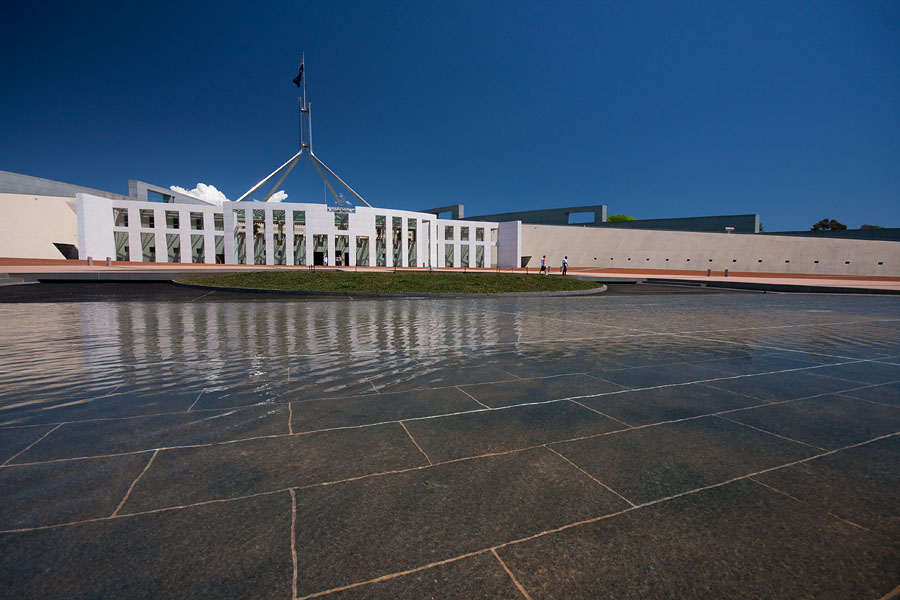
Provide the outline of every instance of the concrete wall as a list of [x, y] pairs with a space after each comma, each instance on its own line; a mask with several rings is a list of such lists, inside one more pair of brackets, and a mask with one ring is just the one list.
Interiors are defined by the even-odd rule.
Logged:
[[0, 193], [23, 194], [43, 196], [58, 196], [72, 198], [78, 193], [86, 193], [91, 195], [113, 199], [125, 199], [126, 196], [42, 178], [4, 171], [0, 171]]
[[65, 258], [52, 243], [59, 243], [77, 245], [77, 221], [73, 198], [27, 194], [14, 194], [0, 193], [0, 257], [15, 258], [37, 258], [60, 259]]
[[564, 255], [568, 255], [570, 267], [691, 270], [728, 269], [732, 271], [882, 276], [900, 276], [900, 243], [891, 242], [768, 236], [742, 234], [675, 232], [583, 227], [570, 227], [522, 224], [522, 256], [531, 256], [528, 267], [539, 267], [541, 255], [546, 253], [549, 265], [558, 268]]

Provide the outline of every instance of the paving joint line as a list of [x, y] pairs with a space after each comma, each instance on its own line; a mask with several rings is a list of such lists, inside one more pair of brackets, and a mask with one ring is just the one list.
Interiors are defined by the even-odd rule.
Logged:
[[769, 435], [791, 442], [809, 447], [821, 451], [827, 451], [827, 449], [782, 435], [732, 419], [726, 417], [721, 415], [713, 415], [717, 418], [745, 427], [750, 428], [763, 433]]
[[627, 503], [629, 506], [633, 507], [637, 506], [633, 502], [601, 481], [558, 451], [547, 445], [543, 446], [549, 451], [558, 456], [577, 470], [608, 491], [612, 493]]
[[151, 466], [159, 452], [157, 449], [151, 456], [144, 468], [131, 484], [124, 496], [110, 517], [116, 517], [123, 506], [130, 496], [133, 490], [139, 481]]
[[10, 457], [0, 465], [0, 467], [6, 467], [13, 460], [24, 453], [25, 453], [37, 444], [61, 427], [65, 423], [60, 423], [45, 433], [36, 440], [30, 444], [25, 448], [14, 455]]
[[532, 600], [531, 596], [528, 593], [520, 583], [502, 559], [494, 548], [491, 548], [491, 552], [496, 559], [510, 578], [517, 588], [526, 600]]

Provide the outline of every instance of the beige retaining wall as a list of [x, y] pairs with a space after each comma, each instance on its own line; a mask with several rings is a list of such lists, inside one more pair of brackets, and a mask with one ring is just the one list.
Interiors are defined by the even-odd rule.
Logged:
[[12, 194], [2, 193], [0, 200], [0, 257], [19, 258], [43, 258], [60, 259], [65, 258], [52, 243], [77, 245], [77, 220], [74, 205], [74, 198], [25, 194]]
[[539, 268], [542, 254], [546, 254], [549, 265], [557, 269], [567, 254], [569, 267], [693, 270], [729, 270], [739, 272], [792, 273], [870, 276], [900, 276], [900, 242], [870, 241], [745, 234], [678, 232], [522, 224], [522, 257], [531, 256], [527, 266]]

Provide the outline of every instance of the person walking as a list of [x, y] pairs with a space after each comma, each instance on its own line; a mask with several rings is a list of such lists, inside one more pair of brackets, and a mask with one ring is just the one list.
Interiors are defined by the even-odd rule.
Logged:
[[546, 260], [546, 255], [543, 255], [541, 261], [540, 273], [547, 275]]
[[567, 256], [565, 256], [562, 262], [561, 271], [562, 275], [566, 275], [567, 271]]

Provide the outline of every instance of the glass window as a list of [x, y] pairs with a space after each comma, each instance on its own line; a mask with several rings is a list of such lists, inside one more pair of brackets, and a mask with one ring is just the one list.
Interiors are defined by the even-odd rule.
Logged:
[[272, 210], [273, 230], [274, 254], [274, 264], [278, 265], [282, 265], [286, 264], [286, 245], [285, 222], [286, 215], [285, 210]]
[[484, 245], [476, 245], [476, 268], [484, 268]]
[[215, 231], [224, 231], [224, 214], [214, 214], [214, 227]]
[[476, 241], [484, 241], [484, 228], [476, 228]]
[[294, 265], [306, 265], [306, 250], [305, 235], [296, 233], [296, 225], [295, 225], [294, 248]]
[[493, 227], [490, 231], [491, 237], [491, 242], [497, 242], [498, 234], [498, 229], [494, 228]]
[[402, 266], [401, 254], [402, 250], [402, 218], [398, 217], [392, 217], [392, 239], [393, 261], [392, 265], [387, 265], [398, 267]]
[[114, 225], [118, 227], [128, 227], [128, 209], [122, 208], [113, 208], [114, 218]]
[[205, 263], [204, 239], [204, 235], [191, 235], [192, 263]]
[[369, 266], [369, 240], [368, 236], [357, 236], [356, 241], [356, 266]]
[[215, 252], [215, 260], [216, 264], [225, 264], [224, 236], [216, 235], [218, 236], [214, 236]]
[[469, 241], [469, 227], [461, 227], [460, 230], [460, 240], [465, 241]]
[[154, 215], [154, 211], [147, 209], [140, 209], [141, 228], [153, 228], [155, 225]]
[[305, 224], [305, 211], [293, 211], [293, 222], [295, 225], [300, 224], [302, 225]]
[[142, 253], [142, 262], [155, 262], [156, 257], [155, 246], [155, 233], [141, 233]]
[[166, 234], [167, 246], [167, 262], [172, 263], [180, 263], [181, 261], [180, 234]]
[[234, 216], [236, 225], [235, 232], [235, 259], [238, 264], [246, 264], [246, 235], [245, 210], [234, 210]]
[[453, 226], [445, 226], [445, 240], [454, 240], [454, 230]]
[[416, 219], [409, 219], [408, 232], [408, 240], [407, 244], [408, 248], [408, 266], [413, 267], [417, 266], [417, 238]]
[[116, 253], [116, 261], [129, 261], [129, 236], [128, 232], [115, 232], [114, 234]]
[[460, 264], [461, 267], [469, 267], [470, 246], [466, 244], [460, 246], [461, 253]]
[[317, 234], [319, 235], [313, 235], [313, 260], [315, 265], [326, 265], [328, 261], [327, 251], [328, 252], [328, 235]]
[[444, 267], [454, 267], [454, 246], [451, 244], [445, 244], [445, 256]]
[[166, 221], [166, 229], [180, 229], [180, 220], [178, 211], [165, 211]]
[[265, 256], [266, 252], [265, 237], [265, 210], [252, 210], [253, 226], [253, 236], [254, 264], [261, 265], [266, 264]]
[[376, 222], [376, 266], [386, 266], [386, 216], [382, 215], [376, 215], [375, 224]]
[[349, 264], [349, 236], [345, 235], [336, 235], [334, 239], [335, 241], [335, 255], [334, 266], [345, 266]]
[[192, 230], [204, 230], [203, 216], [203, 212], [190, 212], [190, 222]]
[[334, 217], [335, 229], [340, 230], [349, 230], [349, 215], [346, 213], [335, 213]]

